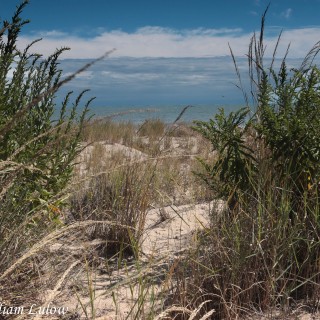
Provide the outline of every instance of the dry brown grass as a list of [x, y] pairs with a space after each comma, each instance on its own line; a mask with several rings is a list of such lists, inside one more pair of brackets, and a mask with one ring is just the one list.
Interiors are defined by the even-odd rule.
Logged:
[[[76, 169], [78, 176], [84, 177], [81, 173], [86, 172], [85, 176], [96, 175], [103, 172], [111, 172], [127, 166], [139, 163], [141, 167], [136, 169], [153, 175], [152, 184], [154, 190], [149, 202], [155, 204], [179, 204], [187, 202], [201, 201], [209, 196], [207, 189], [197, 179], [192, 172], [197, 171], [200, 167], [196, 157], [200, 156], [206, 159], [214, 156], [207, 141], [197, 134], [186, 124], [166, 125], [159, 120], [148, 120], [140, 126], [135, 126], [131, 123], [115, 123], [109, 120], [104, 123], [100, 121], [91, 123], [88, 127], [91, 133], [83, 136], [88, 138], [83, 143], [91, 143], [88, 150], [84, 151], [80, 159], [81, 165]], [[101, 140], [107, 131], [109, 138], [105, 140]]]
[[93, 142], [102, 141], [109, 143], [121, 143], [128, 146], [131, 146], [133, 137], [134, 137], [137, 129], [135, 125], [131, 121], [123, 122], [115, 122], [110, 119], [106, 118], [107, 119], [94, 119], [87, 123], [83, 131], [82, 140], [89, 143]]
[[[29, 304], [36, 303], [40, 306], [49, 301], [57, 299], [66, 286], [68, 277], [76, 279], [76, 274], [85, 268], [87, 261], [93, 266], [101, 263], [101, 256], [108, 261], [118, 255], [119, 262], [127, 256], [139, 257], [139, 241], [145, 223], [147, 208], [176, 204], [195, 203], [208, 197], [202, 184], [199, 184], [192, 172], [197, 166], [196, 156], [200, 154], [204, 157], [210, 155], [210, 150], [199, 136], [192, 137], [188, 128], [184, 124], [182, 129], [177, 124], [173, 127], [158, 123], [159, 129], [147, 126], [142, 130], [130, 123], [122, 123], [94, 121], [86, 129], [82, 146], [90, 145], [82, 151], [75, 169], [73, 180], [64, 192], [64, 198], [70, 197], [70, 208], [58, 208], [60, 225], [48, 235], [44, 235], [34, 246], [28, 249], [16, 262], [3, 272], [0, 280], [2, 299], [13, 305]], [[173, 281], [175, 275], [172, 274], [168, 281]], [[151, 137], [145, 136], [150, 133]], [[146, 283], [146, 288], [150, 285]]]

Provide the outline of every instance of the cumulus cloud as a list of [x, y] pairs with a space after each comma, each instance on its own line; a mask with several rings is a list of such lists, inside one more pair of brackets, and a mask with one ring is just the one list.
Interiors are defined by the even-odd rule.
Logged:
[[[55, 33], [48, 32], [46, 37], [41, 42], [36, 44], [33, 48], [45, 54], [51, 53], [56, 47], [63, 46], [67, 46], [73, 49], [63, 56], [67, 58], [94, 58], [113, 47], [117, 49], [115, 56], [146, 57], [187, 57], [218, 56], [228, 54], [228, 41], [232, 39], [236, 43], [240, 44], [243, 37], [248, 38], [240, 34], [241, 29], [200, 29], [180, 31], [159, 27], [143, 27], [132, 33], [127, 33], [120, 30], [116, 30], [108, 32], [104, 32], [95, 37], [89, 39], [85, 39], [73, 36], [61, 36], [57, 37]], [[30, 37], [22, 37], [19, 45], [24, 46], [32, 40]]]
[[[111, 48], [117, 48], [117, 51], [112, 56], [150, 57], [186, 57], [215, 56], [228, 54], [227, 44], [230, 39], [230, 32], [228, 32], [229, 37], [223, 36], [215, 36], [214, 33], [225, 32], [222, 30], [194, 30], [187, 32], [180, 33], [173, 30], [156, 27], [146, 27], [138, 29], [135, 33], [127, 33], [119, 30], [103, 33], [90, 39], [84, 39], [72, 36], [59, 37], [59, 39], [51, 36], [46, 37], [39, 43], [37, 43], [33, 49], [45, 54], [51, 54], [57, 47], [68, 46], [73, 49], [64, 55], [65, 58], [95, 58]], [[25, 46], [33, 40], [31, 37], [21, 37], [20, 42], [21, 47]], [[239, 38], [234, 34], [234, 38], [238, 42]]]
[[[60, 32], [56, 30], [44, 32], [40, 34], [44, 39], [34, 45], [33, 50], [49, 56], [55, 49], [66, 46], [72, 49], [64, 53], [63, 58], [94, 58], [111, 49], [116, 48], [116, 52], [111, 55], [115, 57], [157, 57], [174, 58], [189, 57], [213, 57], [229, 55], [228, 42], [231, 45], [235, 55], [242, 56], [247, 53], [248, 45], [252, 33], [244, 33], [240, 28], [230, 29], [226, 28], [218, 29], [207, 29], [199, 28], [191, 30], [184, 30], [180, 31], [167, 28], [146, 26], [137, 30], [131, 34], [120, 30], [104, 31], [90, 38], [82, 38], [78, 36], [70, 35]], [[288, 44], [287, 40], [290, 40], [292, 49], [291, 54], [296, 57], [305, 55], [307, 48], [311, 48], [316, 40], [319, 38], [320, 28], [313, 28], [293, 29], [285, 31], [284, 35], [284, 39], [281, 44], [280, 51], [284, 52]], [[19, 47], [23, 48], [37, 37], [37, 35], [29, 36], [24, 35], [20, 37]], [[270, 47], [276, 43], [277, 35], [266, 36], [265, 43]], [[288, 9], [284, 14], [287, 18], [291, 15], [292, 10]]]

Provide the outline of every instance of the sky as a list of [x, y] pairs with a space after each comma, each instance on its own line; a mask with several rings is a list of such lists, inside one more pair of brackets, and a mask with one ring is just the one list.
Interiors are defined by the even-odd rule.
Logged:
[[[115, 107], [135, 107], [181, 105], [238, 105], [243, 103], [242, 93], [236, 88], [237, 80], [229, 49], [230, 45], [237, 59], [240, 71], [246, 74], [247, 62], [246, 56], [252, 32], [259, 32], [261, 17], [269, 2], [265, 0], [99, 0], [31, 0], [21, 16], [32, 21], [23, 27], [19, 40], [19, 47], [23, 48], [32, 41], [39, 38], [44, 39], [32, 47], [33, 51], [47, 56], [58, 48], [67, 46], [71, 49], [63, 54], [61, 64], [65, 76], [75, 71], [85, 63], [112, 49], [116, 49], [110, 56], [77, 77], [63, 90], [91, 88], [91, 94], [97, 97], [94, 103], [98, 107], [110, 106]], [[320, 38], [320, 0], [272, 0], [267, 14], [265, 31], [266, 57], [271, 57], [278, 34], [282, 30], [282, 39], [277, 53], [279, 58], [283, 56], [289, 43], [290, 47], [288, 58], [289, 64], [296, 66]], [[19, 1], [11, 0], [0, 0], [0, 20], [9, 20]]]

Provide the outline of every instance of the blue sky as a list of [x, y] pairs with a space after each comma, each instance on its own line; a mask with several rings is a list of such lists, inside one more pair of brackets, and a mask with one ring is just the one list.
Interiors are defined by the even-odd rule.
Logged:
[[[241, 28], [243, 32], [250, 32], [257, 29], [261, 13], [270, 1], [262, 0], [227, 0], [221, 1], [205, 0], [84, 0], [30, 0], [30, 4], [25, 10], [25, 15], [33, 22], [25, 30], [26, 32], [51, 31], [55, 30], [83, 37], [90, 37], [106, 31], [119, 30], [131, 33], [140, 28], [148, 26], [161, 27], [177, 30], [189, 30], [201, 28], [206, 29], [236, 29]], [[318, 14], [320, 7], [320, 1], [314, 0], [272, 0], [268, 18], [270, 26], [289, 28], [298, 28], [319, 25]], [[15, 7], [20, 2], [13, 0], [1, 0], [1, 17], [9, 17]]]
[[[228, 47], [229, 42], [238, 60], [240, 69], [246, 73], [246, 60], [245, 56], [252, 33], [259, 30], [261, 16], [269, 1], [260, 0], [91, 0], [31, 0], [23, 13], [23, 17], [32, 20], [30, 24], [24, 27], [18, 44], [22, 48], [35, 39], [42, 36], [43, 40], [34, 46], [32, 50], [46, 55], [65, 45], [72, 49], [64, 54], [61, 65], [66, 75], [76, 70], [88, 60], [97, 57], [111, 49], [116, 48], [115, 52], [108, 58], [79, 76], [63, 90], [89, 88], [96, 97], [95, 105], [100, 106], [129, 107], [197, 104], [201, 105], [228, 104], [243, 104], [242, 96], [233, 83], [237, 82]], [[278, 50], [279, 58], [283, 55], [289, 42], [291, 47], [288, 59], [293, 66], [297, 65], [316, 42], [320, 40], [320, 0], [272, 0], [266, 23], [266, 56], [270, 56], [278, 34], [283, 29], [282, 44]], [[19, 1], [0, 0], [0, 19], [9, 19]]]

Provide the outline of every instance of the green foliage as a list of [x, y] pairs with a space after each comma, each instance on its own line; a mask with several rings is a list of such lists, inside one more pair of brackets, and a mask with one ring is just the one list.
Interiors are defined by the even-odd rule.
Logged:
[[[62, 203], [59, 199], [59, 195], [71, 177], [74, 161], [79, 151], [79, 139], [90, 101], [85, 104], [83, 112], [78, 116], [77, 111], [81, 104], [81, 99], [85, 91], [80, 94], [69, 111], [68, 107], [72, 92], [68, 93], [60, 108], [60, 115], [57, 120], [53, 120], [55, 111], [59, 108], [55, 102], [55, 94], [61, 84], [58, 58], [68, 48], [61, 48], [47, 58], [43, 57], [39, 54], [29, 53], [35, 41], [22, 51], [17, 48], [18, 36], [22, 28], [28, 21], [22, 20], [21, 14], [28, 1], [24, 1], [17, 9], [11, 21], [4, 21], [0, 36], [0, 209], [0, 246], [6, 247], [16, 232], [23, 233], [24, 227], [32, 225], [37, 226], [38, 232], [40, 220], [42, 225], [49, 223], [57, 214]], [[41, 206], [45, 211], [35, 218], [35, 213], [39, 211]]]
[[[252, 181], [257, 181], [263, 167], [270, 166], [270, 171], [281, 178], [280, 187], [290, 182], [294, 196], [303, 197], [304, 193], [309, 192], [308, 187], [310, 180], [315, 184], [319, 181], [320, 175], [320, 99], [320, 71], [316, 65], [306, 66], [306, 59], [300, 69], [287, 70], [285, 57], [282, 61], [279, 71], [275, 70], [273, 60], [269, 68], [264, 69], [258, 62], [262, 63], [264, 50], [258, 50], [263, 44], [263, 37], [257, 42], [254, 35], [249, 49], [250, 69], [252, 85], [255, 89], [253, 100], [257, 101], [256, 111], [250, 119], [246, 119], [249, 113], [249, 108], [243, 108], [226, 116], [223, 110], [208, 122], [196, 121], [194, 128], [210, 141], [217, 156], [214, 164], [206, 163], [200, 159], [206, 173], [200, 175], [203, 179], [218, 196], [226, 199], [236, 192], [250, 192], [253, 197]], [[250, 52], [255, 52], [256, 56], [250, 56]], [[256, 69], [256, 79], [252, 78]]]
[[[248, 120], [249, 110], [244, 108], [226, 115], [223, 110], [207, 122], [197, 121], [194, 128], [210, 141], [216, 154], [215, 161], [212, 163], [199, 159], [204, 171], [198, 174], [214, 192], [215, 197], [227, 200], [228, 208], [222, 217], [216, 220], [209, 235], [212, 241], [213, 250], [203, 262], [210, 274], [202, 286], [205, 290], [206, 294], [219, 297], [213, 304], [211, 308], [220, 308], [220, 317], [227, 318], [241, 310], [250, 309], [255, 303], [257, 308], [267, 308], [279, 304], [287, 304], [290, 299], [310, 298], [316, 300], [319, 280], [320, 238], [319, 186], [320, 172], [320, 70], [313, 62], [319, 50], [319, 42], [311, 50], [302, 63], [299, 69], [288, 70], [285, 57], [281, 60], [279, 70], [275, 68], [276, 60], [275, 56], [280, 39], [280, 35], [269, 67], [265, 66], [263, 37], [265, 13], [262, 19], [262, 26], [259, 38], [254, 35], [249, 46], [249, 72], [251, 83], [252, 100], [256, 102], [252, 115]], [[241, 87], [241, 77], [231, 50]]]
[[[255, 170], [255, 160], [252, 149], [246, 144], [245, 137], [247, 130], [250, 126], [250, 121], [245, 125], [245, 120], [249, 112], [248, 108], [243, 108], [235, 112], [232, 112], [226, 116], [223, 109], [212, 119], [207, 122], [203, 121], [195, 121], [194, 129], [200, 133], [211, 142], [213, 149], [217, 154], [216, 162], [211, 165], [200, 159], [199, 160], [205, 169], [205, 173], [198, 174], [215, 192], [220, 197], [227, 199], [232, 195], [233, 198], [237, 197], [236, 192], [237, 189], [245, 192], [249, 184], [250, 171]], [[223, 184], [219, 183], [223, 180]]]
[[273, 99], [269, 98], [268, 103], [261, 103], [261, 100], [266, 98], [261, 96], [259, 110], [260, 122], [257, 126], [258, 132], [264, 137], [266, 144], [270, 149], [272, 154], [274, 164], [278, 167], [280, 174], [289, 174], [298, 184], [298, 180], [305, 178], [305, 174], [311, 174], [314, 179], [319, 178], [320, 146], [320, 137], [319, 133], [320, 125], [320, 90], [319, 86], [320, 82], [320, 71], [315, 65], [306, 70], [293, 70], [293, 74], [290, 78], [286, 71], [285, 63], [284, 62], [278, 76], [273, 73], [273, 79], [275, 84], [272, 88]]

